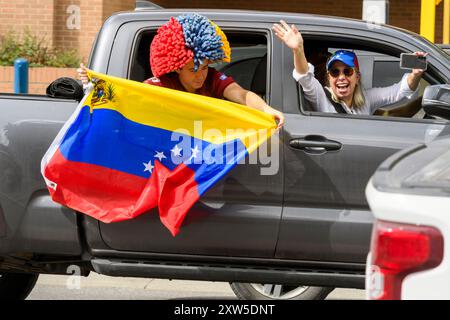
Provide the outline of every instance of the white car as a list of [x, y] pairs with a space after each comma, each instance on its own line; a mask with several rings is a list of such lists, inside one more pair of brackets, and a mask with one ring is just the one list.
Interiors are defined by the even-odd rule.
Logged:
[[426, 145], [420, 145], [396, 154], [385, 161], [379, 168], [367, 185], [366, 194], [370, 207], [375, 217], [370, 250], [367, 261], [366, 274], [366, 297], [373, 300], [386, 299], [450, 299], [450, 139], [446, 138]]
[[[382, 163], [367, 185], [366, 196], [375, 218], [372, 234], [371, 244], [366, 267], [366, 298], [372, 300], [391, 299], [450, 299], [450, 138], [442, 138], [398, 152]], [[443, 111], [450, 109], [450, 85], [440, 87], [438, 91], [434, 90], [424, 93], [423, 103], [429, 105], [424, 108], [438, 108]], [[434, 132], [430, 129], [429, 135], [438, 134], [445, 136], [442, 132]]]

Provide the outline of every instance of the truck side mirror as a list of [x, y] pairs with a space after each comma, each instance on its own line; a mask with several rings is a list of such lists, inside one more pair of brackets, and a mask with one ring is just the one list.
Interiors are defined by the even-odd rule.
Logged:
[[441, 84], [439, 85], [433, 85], [426, 87], [423, 95], [422, 102], [422, 106], [425, 112], [429, 115], [433, 116], [437, 116], [445, 119], [450, 120], [450, 84]]

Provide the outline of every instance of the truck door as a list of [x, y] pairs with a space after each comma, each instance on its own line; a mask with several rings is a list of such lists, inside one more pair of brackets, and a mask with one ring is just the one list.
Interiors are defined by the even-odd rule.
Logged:
[[[284, 106], [287, 118], [283, 138], [285, 150], [284, 155], [285, 180], [284, 185], [285, 194], [284, 206], [276, 257], [301, 260], [329, 262], [350, 262], [364, 264], [369, 247], [373, 217], [369, 210], [365, 197], [365, 188], [369, 179], [381, 162], [394, 153], [409, 146], [433, 140], [448, 126], [448, 121], [433, 119], [423, 119], [423, 115], [412, 118], [406, 118], [375, 116], [364, 116], [341, 114], [311, 112], [301, 108], [306, 104], [302, 100], [292, 76], [292, 63], [287, 66], [283, 66]], [[362, 74], [370, 77], [381, 71], [382, 65], [377, 65], [372, 69], [361, 70]], [[292, 61], [291, 50], [284, 50], [285, 61]], [[386, 79], [389, 69], [383, 69]]]

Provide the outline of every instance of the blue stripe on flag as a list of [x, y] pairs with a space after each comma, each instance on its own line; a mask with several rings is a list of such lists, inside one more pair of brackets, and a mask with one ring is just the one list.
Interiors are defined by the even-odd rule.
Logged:
[[[110, 109], [95, 109], [91, 115], [89, 106], [84, 106], [61, 142], [60, 149], [65, 158], [72, 161], [94, 164], [132, 174], [146, 178], [150, 176], [150, 170], [156, 160], [161, 159], [161, 163], [171, 170], [184, 161], [188, 167], [195, 171], [195, 178], [198, 184], [199, 194], [203, 194], [207, 189], [225, 174], [239, 161], [247, 155], [247, 150], [239, 139], [223, 144], [217, 145], [183, 134], [175, 134], [171, 131], [140, 124], [127, 119], [118, 112]], [[176, 145], [181, 149], [180, 153], [181, 157], [174, 157]], [[192, 152], [196, 147], [198, 151], [197, 156], [190, 161], [186, 161], [194, 155]], [[201, 157], [202, 162], [198, 163], [197, 157]]]

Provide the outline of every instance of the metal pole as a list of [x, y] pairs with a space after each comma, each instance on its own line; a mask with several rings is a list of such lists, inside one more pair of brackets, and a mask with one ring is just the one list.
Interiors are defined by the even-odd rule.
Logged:
[[14, 92], [17, 94], [21, 93], [24, 94], [28, 93], [28, 69], [29, 65], [27, 60], [22, 58], [19, 58], [14, 61]]
[[435, 38], [435, 8], [436, 4], [435, 0], [421, 0], [421, 4], [420, 27], [420, 35], [426, 38], [432, 42], [434, 42]]

